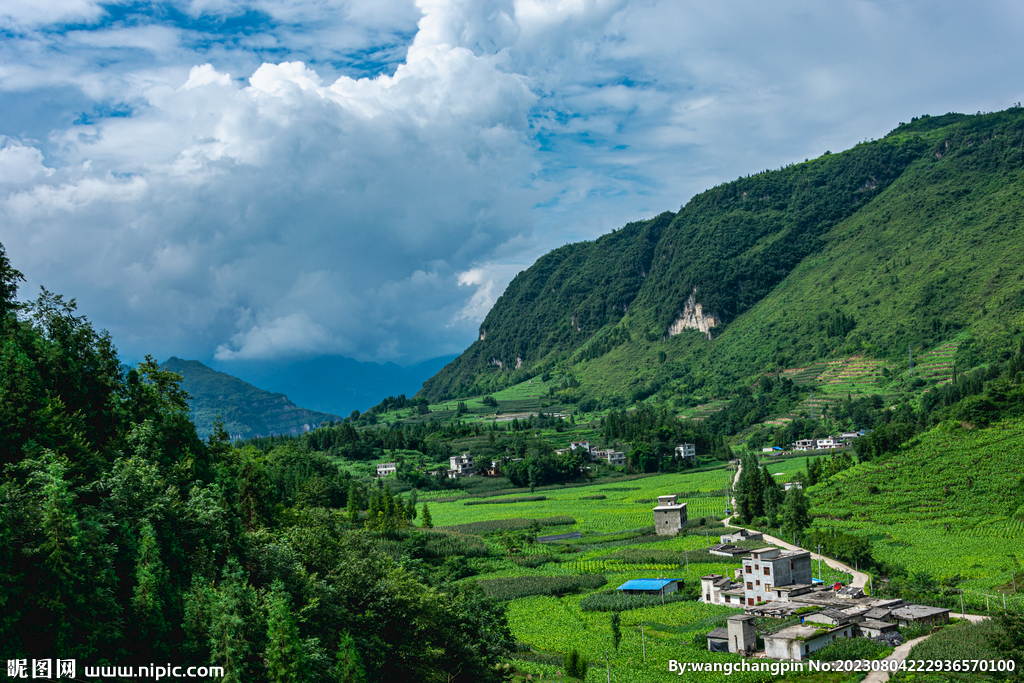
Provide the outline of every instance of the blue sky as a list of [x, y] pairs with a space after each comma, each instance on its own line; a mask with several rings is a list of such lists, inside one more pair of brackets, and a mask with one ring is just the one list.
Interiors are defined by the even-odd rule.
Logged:
[[0, 10], [0, 242], [28, 280], [20, 296], [31, 299], [40, 285], [78, 299], [80, 310], [112, 334], [125, 359], [149, 354], [234, 362], [332, 354], [404, 364], [460, 351], [475, 339], [479, 322], [510, 279], [547, 250], [679, 207], [695, 194], [722, 182], [876, 139], [915, 115], [999, 110], [1024, 99], [1024, 8], [1018, 3], [734, 2], [543, 0], [258, 0], [104, 3], [87, 0], [8, 0]]

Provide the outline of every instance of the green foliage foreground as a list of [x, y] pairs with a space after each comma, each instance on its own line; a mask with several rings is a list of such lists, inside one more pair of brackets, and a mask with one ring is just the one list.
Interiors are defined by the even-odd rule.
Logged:
[[429, 586], [381, 551], [380, 541], [349, 515], [321, 506], [345, 503], [344, 480], [320, 458], [294, 459], [285, 451], [265, 454], [251, 447], [234, 449], [221, 428], [205, 443], [197, 438], [177, 375], [161, 370], [151, 358], [128, 372], [122, 370], [110, 338], [76, 314], [75, 303], [46, 292], [27, 307], [12, 301], [18, 279], [0, 246], [0, 537], [0, 657], [11, 659], [75, 658], [79, 666], [171, 664], [224, 666], [224, 681], [488, 681], [502, 678], [494, 667], [513, 645], [503, 607], [474, 586]]

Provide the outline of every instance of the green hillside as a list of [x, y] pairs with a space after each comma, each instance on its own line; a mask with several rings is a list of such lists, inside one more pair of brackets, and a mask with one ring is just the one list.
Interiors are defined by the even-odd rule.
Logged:
[[297, 407], [285, 394], [265, 391], [232, 376], [212, 369], [197, 361], [190, 361], [171, 357], [161, 368], [183, 375], [182, 387], [190, 396], [188, 403], [197, 432], [202, 438], [211, 433], [216, 419], [222, 419], [229, 434], [234, 438], [248, 438], [281, 434], [299, 434], [318, 427], [322, 422], [341, 419], [337, 416]]
[[873, 554], [877, 559], [947, 580], [959, 576], [971, 590], [989, 590], [1012, 585], [1011, 572], [1020, 572], [1020, 563], [1024, 558], [1024, 489], [1020, 488], [1021, 454], [1024, 450], [1024, 421], [1010, 420], [985, 429], [966, 429], [948, 421], [916, 439], [899, 453], [880, 462], [861, 463], [810, 489], [819, 525], [856, 533], [875, 541]]
[[[1024, 110], [1017, 108], [988, 115], [927, 117], [900, 126], [884, 138], [800, 164], [739, 179], [696, 196], [678, 212], [631, 225], [593, 242], [566, 246], [549, 254], [514, 279], [481, 326], [481, 339], [424, 385], [422, 394], [432, 399], [488, 393], [549, 370], [571, 374], [583, 384], [577, 395], [626, 403], [652, 395], [708, 398], [730, 394], [768, 372], [822, 366], [807, 378], [812, 383], [832, 363], [865, 357], [877, 375], [906, 371], [908, 346], [916, 356], [943, 347], [953, 352], [935, 370], [977, 366], [998, 355], [1019, 332], [1024, 304], [1024, 194]], [[681, 317], [706, 328], [685, 330]]]

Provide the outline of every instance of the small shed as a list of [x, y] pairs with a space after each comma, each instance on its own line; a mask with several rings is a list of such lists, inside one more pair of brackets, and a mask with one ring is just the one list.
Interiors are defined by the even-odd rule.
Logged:
[[669, 594], [677, 591], [684, 583], [683, 579], [634, 579], [625, 582], [616, 589], [624, 594], [631, 595], [654, 595]]
[[729, 633], [727, 628], [719, 627], [707, 634], [707, 642], [708, 650], [714, 652], [729, 652]]

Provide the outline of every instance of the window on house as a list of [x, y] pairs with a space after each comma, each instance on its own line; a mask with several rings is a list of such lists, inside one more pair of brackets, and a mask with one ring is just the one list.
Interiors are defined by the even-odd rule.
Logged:
[[710, 602], [710, 595], [708, 594], [705, 595], [705, 600], [706, 602]]
[[748, 606], [753, 606], [754, 604], [754, 599], [752, 598], [748, 598]]
[[745, 568], [747, 573], [749, 574], [752, 573], [752, 569], [748, 564]]
[[790, 566], [791, 564], [791, 571], [795, 569], [794, 564], [791, 560]]
[[753, 586], [751, 582], [747, 582], [746, 584], [746, 588], [749, 590], [753, 590]]
[[770, 568], [769, 566], [766, 566], [764, 570], [764, 574], [768, 577], [771, 573]]
[[756, 585], [760, 586], [760, 582], [761, 581], [757, 580], [755, 582]]

